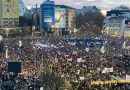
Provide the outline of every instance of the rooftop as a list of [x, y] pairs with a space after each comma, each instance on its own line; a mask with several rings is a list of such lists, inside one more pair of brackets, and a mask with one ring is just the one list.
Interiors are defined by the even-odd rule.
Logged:
[[55, 7], [57, 7], [69, 9], [76, 9], [71, 7], [70, 6], [62, 5], [61, 5], [55, 5]]
[[121, 6], [117, 7], [107, 12], [107, 16], [112, 16], [110, 15], [115, 14], [116, 16], [121, 15], [126, 13], [130, 13], [130, 9], [128, 7], [124, 6]]

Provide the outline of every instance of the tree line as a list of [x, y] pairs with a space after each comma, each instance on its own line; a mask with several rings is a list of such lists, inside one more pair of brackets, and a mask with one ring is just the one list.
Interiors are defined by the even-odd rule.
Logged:
[[94, 32], [98, 32], [96, 31], [95, 30], [100, 28], [100, 30], [97, 31], [100, 32], [101, 32], [102, 24], [103, 26], [103, 22], [105, 18], [105, 16], [100, 12], [84, 12], [86, 13], [81, 13], [77, 14], [75, 20], [76, 18], [75, 22], [76, 28], [79, 29], [81, 30], [79, 31], [85, 31]]

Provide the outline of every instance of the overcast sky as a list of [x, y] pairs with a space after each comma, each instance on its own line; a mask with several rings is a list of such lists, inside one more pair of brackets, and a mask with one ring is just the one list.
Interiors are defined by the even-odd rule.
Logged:
[[[110, 10], [110, 9], [120, 5], [125, 5], [130, 7], [130, 0], [54, 0], [56, 4], [62, 4], [69, 5], [76, 8], [82, 8], [84, 6], [96, 6], [101, 9], [104, 10]], [[26, 6], [35, 6], [36, 4], [40, 5], [44, 0], [22, 0], [24, 1]]]

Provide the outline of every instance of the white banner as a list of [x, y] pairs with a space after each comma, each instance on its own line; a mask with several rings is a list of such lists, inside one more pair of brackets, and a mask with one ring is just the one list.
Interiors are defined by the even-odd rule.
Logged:
[[105, 52], [105, 47], [103, 46], [102, 46], [100, 51], [102, 51], [100, 52], [104, 54]]
[[86, 61], [81, 59], [83, 58], [77, 58], [77, 62], [79, 63], [84, 62]]
[[130, 80], [130, 75], [126, 74], [126, 80]]
[[109, 68], [107, 68], [105, 67], [102, 71], [102, 73], [108, 73], [113, 72], [113, 67]]
[[8, 56], [8, 49], [7, 47], [5, 54], [7, 55], [5, 56], [7, 60]]
[[43, 87], [40, 87], [40, 90], [43, 90]]
[[85, 52], [89, 52], [89, 48], [84, 49], [87, 51]]

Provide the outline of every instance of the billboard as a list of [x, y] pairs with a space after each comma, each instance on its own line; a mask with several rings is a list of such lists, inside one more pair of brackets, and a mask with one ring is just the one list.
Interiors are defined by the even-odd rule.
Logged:
[[48, 27], [49, 29], [54, 22], [54, 18], [55, 20], [54, 15], [54, 1], [45, 1], [41, 6], [41, 13], [42, 17], [41, 15], [42, 19], [42, 22], [41, 20], [42, 25], [42, 29], [47, 30], [48, 30]]
[[45, 16], [44, 19], [44, 23], [52, 23], [53, 21], [52, 22], [52, 17], [50, 16]]
[[55, 13], [55, 20], [56, 24], [55, 22], [55, 28], [66, 28], [66, 9], [62, 8], [56, 8]]

